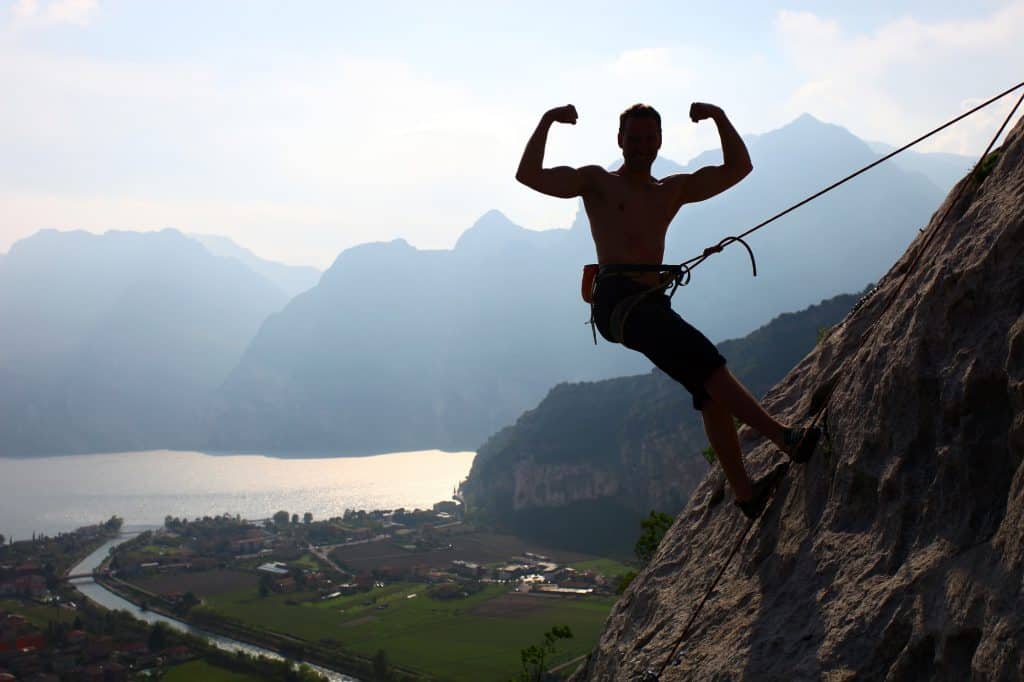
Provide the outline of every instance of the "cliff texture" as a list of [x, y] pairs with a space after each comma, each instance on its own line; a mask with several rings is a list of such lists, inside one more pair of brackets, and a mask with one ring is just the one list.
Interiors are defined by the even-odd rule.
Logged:
[[[879, 290], [766, 395], [767, 410], [792, 424], [806, 421], [827, 383], [836, 382], [826, 417], [830, 439], [806, 466], [794, 465], [764, 516], [755, 525], [660, 680], [1024, 680], [1024, 340], [1024, 123], [1017, 123], [986, 178], [965, 177], [966, 191], [941, 222], [946, 205], [879, 284]], [[717, 468], [703, 480], [648, 565], [613, 610], [598, 646], [574, 680], [639, 680], [646, 669], [659, 670], [745, 525]], [[757, 441], [747, 445], [748, 469], [760, 473], [782, 457], [772, 447]], [[890, 308], [882, 310], [927, 237], [936, 233]]]

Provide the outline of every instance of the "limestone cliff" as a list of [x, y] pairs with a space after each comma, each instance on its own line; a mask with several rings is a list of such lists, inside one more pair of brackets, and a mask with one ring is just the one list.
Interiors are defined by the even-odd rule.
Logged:
[[[684, 389], [659, 371], [645, 375], [556, 386], [536, 408], [524, 414], [514, 425], [499, 432], [480, 448], [462, 492], [472, 511], [548, 543], [587, 551], [619, 553], [630, 557], [641, 519], [652, 509], [674, 514], [680, 511], [709, 468], [700, 452], [707, 444], [700, 419]], [[783, 376], [814, 344], [820, 329], [837, 323], [850, 309], [857, 297], [843, 294], [796, 313], [782, 315], [746, 337], [718, 344], [733, 369], [758, 396]]]
[[[1017, 123], [987, 176], [965, 178], [966, 192], [942, 221], [943, 209], [884, 278], [877, 293], [819, 345], [766, 396], [768, 411], [796, 423], [810, 415], [815, 395], [832, 376], [836, 379], [827, 419], [831, 440], [806, 466], [795, 465], [702, 611], [678, 658], [666, 668], [660, 680], [1024, 680], [1024, 342], [1024, 123]], [[704, 479], [660, 546], [656, 556], [614, 608], [597, 647], [575, 680], [632, 680], [666, 660], [685, 623], [745, 525], [716, 469]], [[762, 472], [781, 456], [766, 444], [752, 443], [748, 455], [751, 470]], [[932, 232], [935, 236], [891, 308], [882, 310], [914, 257]]]

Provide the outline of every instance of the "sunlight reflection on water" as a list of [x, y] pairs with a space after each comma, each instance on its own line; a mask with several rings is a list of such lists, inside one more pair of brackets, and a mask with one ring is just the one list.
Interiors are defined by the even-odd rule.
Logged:
[[124, 518], [127, 525], [161, 525], [166, 515], [193, 517], [229, 513], [252, 519], [266, 518], [281, 509], [301, 515], [309, 510], [318, 520], [341, 514], [347, 509], [425, 508], [440, 500], [449, 499], [455, 487], [468, 474], [475, 452], [450, 453], [433, 450], [345, 458], [285, 459], [253, 455], [208, 455], [201, 452], [158, 451], [21, 459], [0, 459], [0, 533], [20, 540], [35, 532], [53, 533], [100, 521], [116, 513]]

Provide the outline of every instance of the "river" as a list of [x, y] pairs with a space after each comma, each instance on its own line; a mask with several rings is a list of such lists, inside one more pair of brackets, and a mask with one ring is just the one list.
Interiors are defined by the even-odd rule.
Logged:
[[[251, 655], [262, 655], [275, 659], [282, 660], [281, 656], [273, 651], [215, 634], [152, 611], [144, 610], [110, 591], [90, 578], [80, 578], [72, 581], [76, 589], [92, 601], [108, 609], [127, 611], [137, 618], [150, 623], [163, 622], [175, 630], [204, 638], [217, 647], [232, 652], [241, 650]], [[70, 574], [90, 573], [99, 566], [111, 548], [130, 538], [122, 537], [107, 542], [71, 569]], [[355, 678], [344, 675], [307, 662], [306, 663], [333, 682], [360, 682]]]

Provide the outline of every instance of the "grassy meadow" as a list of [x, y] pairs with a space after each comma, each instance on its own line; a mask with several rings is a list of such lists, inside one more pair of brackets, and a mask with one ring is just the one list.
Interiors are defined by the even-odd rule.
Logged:
[[310, 594], [271, 594], [263, 598], [251, 589], [208, 597], [204, 607], [248, 625], [323, 645], [334, 646], [371, 657], [384, 648], [391, 663], [446, 680], [505, 680], [515, 675], [520, 668], [519, 650], [537, 642], [552, 625], [569, 625], [575, 638], [562, 642], [552, 664], [587, 653], [596, 642], [614, 598], [560, 597], [515, 593], [509, 585], [487, 585], [481, 592], [462, 599], [442, 601], [426, 596], [423, 583], [397, 583], [365, 593], [309, 603]]

